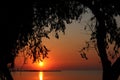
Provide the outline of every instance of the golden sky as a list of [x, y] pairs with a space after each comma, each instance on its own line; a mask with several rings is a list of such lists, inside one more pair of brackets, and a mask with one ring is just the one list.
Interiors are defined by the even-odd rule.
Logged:
[[[37, 64], [31, 64], [33, 63], [29, 60], [28, 59], [28, 63], [23, 66], [22, 68], [29, 69], [63, 69], [61, 70], [66, 69], [100, 69], [101, 67], [101, 65], [99, 57], [94, 49], [89, 50], [87, 54], [88, 58], [88, 60], [86, 60], [82, 58], [81, 57], [79, 51], [81, 48], [85, 46], [85, 42], [89, 40], [90, 36], [90, 33], [89, 28], [86, 32], [84, 29], [85, 24], [86, 25], [87, 20], [89, 20], [88, 16], [91, 16], [89, 15], [85, 15], [84, 17], [85, 19], [80, 22], [82, 23], [75, 22], [71, 24], [66, 24], [66, 30], [65, 35], [61, 32], [59, 33], [60, 37], [61, 38], [57, 39], [54, 37], [55, 33], [53, 32], [49, 35], [50, 37], [50, 39], [46, 39], [46, 38], [43, 39], [43, 43], [46, 45], [49, 50], [51, 50], [48, 55], [49, 57], [50, 58], [46, 58], [43, 62], [44, 63], [43, 66], [41, 66], [36, 63]], [[18, 57], [17, 59], [16, 57], [16, 61], [15, 63], [18, 68], [22, 66], [23, 60], [23, 58], [22, 57]]]
[[[43, 61], [44, 65], [42, 66], [37, 65], [37, 62], [36, 64], [32, 64], [32, 61], [29, 60], [27, 64], [24, 64], [23, 68], [27, 68], [32, 69], [30, 68], [39, 69], [85, 69], [83, 68], [88, 69], [96, 69], [101, 68], [101, 64], [98, 56], [95, 50], [93, 49], [89, 50], [87, 54], [88, 58], [88, 60], [86, 60], [82, 58], [81, 57], [79, 51], [81, 48], [85, 46], [85, 42], [89, 40], [89, 32], [84, 31], [82, 26], [80, 29], [81, 24], [80, 23], [78, 24], [72, 24], [68, 25], [67, 24], [65, 36], [61, 31], [60, 36], [60, 37], [61, 38], [57, 39], [53, 36], [55, 35], [54, 32], [49, 35], [50, 37], [50, 39], [43, 39], [43, 42], [47, 47], [50, 51], [48, 55], [50, 57], [48, 58], [47, 58]], [[18, 57], [17, 59], [16, 57], [16, 63], [17, 65], [15, 66], [22, 66], [23, 60], [22, 60], [23, 58], [22, 57]]]

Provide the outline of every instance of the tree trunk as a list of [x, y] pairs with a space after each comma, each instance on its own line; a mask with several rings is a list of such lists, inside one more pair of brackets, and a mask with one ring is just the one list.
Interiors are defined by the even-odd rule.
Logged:
[[120, 73], [120, 56], [112, 66], [113, 74], [113, 80], [118, 80]]
[[[33, 17], [32, 1], [29, 1], [29, 4], [28, 2], [26, 3], [23, 1], [18, 1], [20, 0], [16, 1], [12, 4], [11, 2], [10, 5], [13, 5], [5, 8], [1, 8], [2, 10], [1, 9], [2, 14], [0, 15], [1, 19], [1, 21], [3, 21], [1, 25], [0, 23], [1, 27], [2, 25], [3, 27], [0, 32], [0, 36], [2, 41], [1, 40], [0, 53], [0, 72], [5, 76], [7, 80], [13, 80], [13, 79], [8, 67], [7, 66], [8, 63], [11, 63], [11, 61], [9, 60], [7, 60], [12, 58], [6, 58], [9, 56], [6, 54], [9, 54], [12, 48], [14, 49], [16, 41], [18, 37], [20, 30], [22, 30], [24, 30], [20, 32], [24, 33], [31, 32], [32, 30], [32, 15]], [[23, 28], [21, 29], [21, 25], [23, 25]], [[6, 34], [3, 34], [3, 32], [6, 32]], [[6, 61], [10, 61], [10, 62], [7, 63]]]
[[13, 80], [13, 78], [8, 68], [6, 63], [1, 62], [0, 65], [0, 71], [7, 80]]
[[[106, 41], [105, 43], [106, 35], [105, 21], [106, 15], [103, 13], [105, 13], [103, 10], [103, 12], [99, 10], [103, 7], [102, 6], [99, 1], [99, 0], [94, 3], [96, 5], [92, 5], [92, 1], [89, 2], [89, 0], [82, 0], [81, 3], [82, 3], [87, 6], [89, 7], [87, 8], [90, 8], [92, 12], [95, 16], [97, 20], [98, 24], [96, 24], [97, 32], [96, 30], [97, 34], [96, 36], [97, 40], [97, 45], [100, 56], [101, 61], [102, 63], [103, 73], [102, 80], [118, 80], [120, 73], [120, 59], [119, 57], [113, 65], [111, 65], [111, 63], [108, 59], [107, 53], [106, 50]], [[104, 2], [104, 0], [101, 1]], [[109, 2], [108, 0], [107, 2]]]
[[7, 66], [4, 66], [3, 72], [7, 80], [13, 80], [13, 78]]
[[97, 40], [97, 44], [100, 56], [100, 57], [102, 64], [103, 72], [103, 76], [102, 80], [118, 80], [120, 69], [120, 59], [116, 60], [115, 64], [112, 66], [111, 63], [108, 58], [106, 50], [106, 40], [105, 42], [106, 36], [106, 31], [104, 21], [104, 15], [101, 15], [97, 16], [97, 17], [99, 24], [99, 26], [97, 28], [97, 36], [96, 34]]
[[103, 80], [113, 80], [112, 77], [112, 69], [111, 71], [112, 67], [111, 69], [111, 64], [107, 57], [106, 51], [105, 48], [106, 50], [105, 45], [104, 39], [102, 35], [98, 35], [100, 34], [98, 32], [97, 39], [97, 44], [100, 55], [101, 63], [102, 61], [103, 74]]

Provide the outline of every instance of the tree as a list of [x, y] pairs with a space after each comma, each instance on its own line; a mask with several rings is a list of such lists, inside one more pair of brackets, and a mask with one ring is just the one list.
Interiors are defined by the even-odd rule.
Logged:
[[[11, 15], [8, 15], [8, 16], [10, 20], [8, 20], [9, 24], [7, 25], [13, 26], [8, 28], [8, 32], [10, 31], [11, 34], [7, 34], [14, 37], [8, 37], [8, 39], [3, 37], [3, 42], [6, 44], [1, 46], [3, 47], [4, 46], [3, 50], [0, 52], [2, 53], [5, 51], [6, 54], [1, 56], [8, 56], [7, 55], [7, 54], [13, 51], [15, 57], [20, 49], [22, 51], [27, 50], [27, 51], [26, 55], [34, 57], [33, 62], [38, 61], [40, 61], [47, 57], [49, 51], [46, 46], [42, 44], [42, 37], [50, 38], [49, 37], [49, 33], [54, 30], [55, 32], [55, 37], [59, 39], [59, 31], [61, 31], [65, 34], [65, 23], [69, 24], [72, 23], [72, 20], [81, 20], [81, 15], [87, 12], [88, 7], [92, 12], [94, 16], [90, 19], [92, 20], [96, 20], [96, 25], [90, 27], [95, 27], [95, 29], [91, 35], [91, 40], [96, 40], [97, 42], [97, 46], [99, 54], [100, 59], [101, 59], [103, 70], [103, 80], [117, 80], [119, 76], [120, 72], [120, 59], [119, 55], [120, 39], [120, 30], [115, 19], [116, 16], [120, 15], [120, 5], [119, 7], [120, 1], [118, 0], [115, 1], [111, 0], [80, 0], [82, 1], [75, 0], [63, 1], [65, 0], [52, 1], [47, 0], [49, 1], [42, 0], [44, 1], [35, 0], [37, 1], [30, 2], [29, 7], [26, 7], [25, 5], [21, 8], [17, 7], [17, 11], [14, 7], [10, 9]], [[114, 48], [114, 53], [112, 53], [112, 56], [116, 58], [116, 60], [112, 65], [111, 62], [108, 58], [109, 55], [108, 55], [107, 51], [110, 44], [114, 45], [113, 50]], [[6, 59], [6, 57], [2, 60], [2, 57], [0, 57], [1, 60], [0, 64], [6, 63], [0, 67], [1, 71], [2, 69], [1, 67], [6, 67], [2, 72], [8, 79], [9, 80], [13, 80], [8, 78], [10, 78], [4, 71], [9, 72], [6, 66], [9, 62], [5, 63]], [[6, 52], [6, 47], [5, 45], [9, 45]], [[9, 40], [10, 38], [10, 42], [6, 43], [8, 41], [4, 41], [5, 40]], [[11, 22], [11, 21], [15, 21], [15, 24]], [[1, 25], [4, 26], [4, 25], [5, 24]], [[12, 44], [14, 43], [15, 45]]]
[[[38, 20], [37, 18], [36, 21], [40, 22], [44, 25], [46, 25], [50, 24], [50, 31], [55, 30], [57, 38], [59, 38], [58, 33], [59, 31], [63, 31], [64, 33], [65, 27], [65, 22], [69, 24], [70, 23], [72, 23], [72, 20], [80, 20], [81, 18], [80, 14], [81, 15], [87, 12], [86, 8], [89, 8], [92, 12], [94, 16], [91, 18], [91, 22], [92, 20], [96, 20], [95, 30], [92, 32], [91, 36], [91, 40], [96, 40], [97, 42], [97, 46], [99, 54], [100, 59], [101, 59], [103, 70], [103, 80], [117, 80], [119, 76], [120, 72], [120, 59], [119, 52], [120, 42], [119, 44], [120, 38], [120, 33], [119, 24], [118, 26], [115, 17], [120, 15], [120, 11], [119, 0], [114, 1], [112, 0], [92, 0], [82, 0], [80, 1], [76, 0], [72, 1], [74, 0], [65, 1], [61, 0], [60, 2], [49, 2], [49, 4], [45, 7], [46, 11], [44, 12], [40, 7], [41, 3], [38, 3], [36, 6], [36, 11], [41, 14], [37, 14], [35, 15], [40, 16]], [[110, 53], [110, 55], [108, 53], [107, 54], [108, 48], [111, 44], [115, 46], [113, 48], [114, 52], [112, 53]], [[110, 60], [109, 60], [109, 56], [111, 56], [112, 58], [116, 58], [116, 60], [112, 65], [112, 61]], [[41, 17], [42, 14], [45, 17]], [[95, 26], [90, 26], [93, 27]]]
[[[0, 79], [4, 80], [8, 79], [6, 80], [13, 80], [13, 79], [10, 73], [9, 69], [8, 64], [12, 64], [11, 65], [10, 67], [14, 67], [14, 60], [17, 55], [17, 44], [16, 42], [19, 37], [20, 37], [19, 35], [23, 36], [27, 36], [27, 33], [32, 31], [31, 26], [32, 28], [32, 8], [31, 4], [27, 6], [29, 6], [29, 8], [28, 8], [23, 5], [22, 6], [24, 7], [20, 7], [21, 3], [20, 5], [16, 4], [13, 4], [11, 3], [12, 6], [8, 6], [2, 7], [0, 9], [1, 9], [1, 13], [0, 15], [2, 23], [0, 25], [2, 28], [0, 32], [1, 41], [0, 54], [1, 52], [0, 57], [0, 75], [1, 75]], [[21, 47], [25, 45], [23, 44], [21, 44]], [[21, 38], [20, 38], [21, 40], [23, 39]], [[28, 13], [29, 11], [29, 15]]]

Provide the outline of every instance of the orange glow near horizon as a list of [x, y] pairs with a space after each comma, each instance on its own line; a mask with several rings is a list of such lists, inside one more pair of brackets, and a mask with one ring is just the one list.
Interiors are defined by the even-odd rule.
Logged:
[[[49, 35], [50, 39], [43, 38], [42, 41], [45, 46], [51, 51], [47, 53], [49, 58], [45, 58], [43, 62], [35, 63], [33, 65], [32, 60], [28, 60], [28, 64], [25, 64], [23, 67], [23, 69], [29, 69], [46, 70], [63, 70], [70, 69], [68, 70], [73, 69], [101, 69], [101, 63], [98, 55], [94, 49], [90, 49], [86, 54], [88, 58], [88, 60], [86, 60], [82, 58], [81, 57], [79, 52], [81, 48], [85, 47], [85, 42], [89, 40], [90, 38], [90, 32], [88, 32], [84, 31], [84, 27], [81, 27], [83, 23], [81, 24], [71, 24], [66, 26], [66, 32], [64, 36], [63, 33], [59, 33], [60, 38], [58, 39], [56, 39], [54, 35], [56, 34], [53, 32]], [[18, 57], [20, 58], [15, 58], [17, 59], [16, 62], [16, 68], [18, 65], [18, 68], [22, 66], [23, 65], [21, 65], [23, 61], [22, 57]]]
[[39, 66], [42, 66], [40, 67], [44, 66], [44, 63], [40, 61], [39, 64]]

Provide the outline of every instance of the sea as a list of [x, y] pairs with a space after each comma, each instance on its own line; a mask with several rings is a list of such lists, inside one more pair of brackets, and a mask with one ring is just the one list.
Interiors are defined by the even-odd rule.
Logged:
[[42, 71], [38, 72], [37, 70], [37, 72], [33, 71], [32, 72], [26, 71], [23, 72], [19, 71], [11, 72], [14, 79], [15, 80], [102, 80], [102, 71], [100, 70], [65, 70], [61, 71]]

